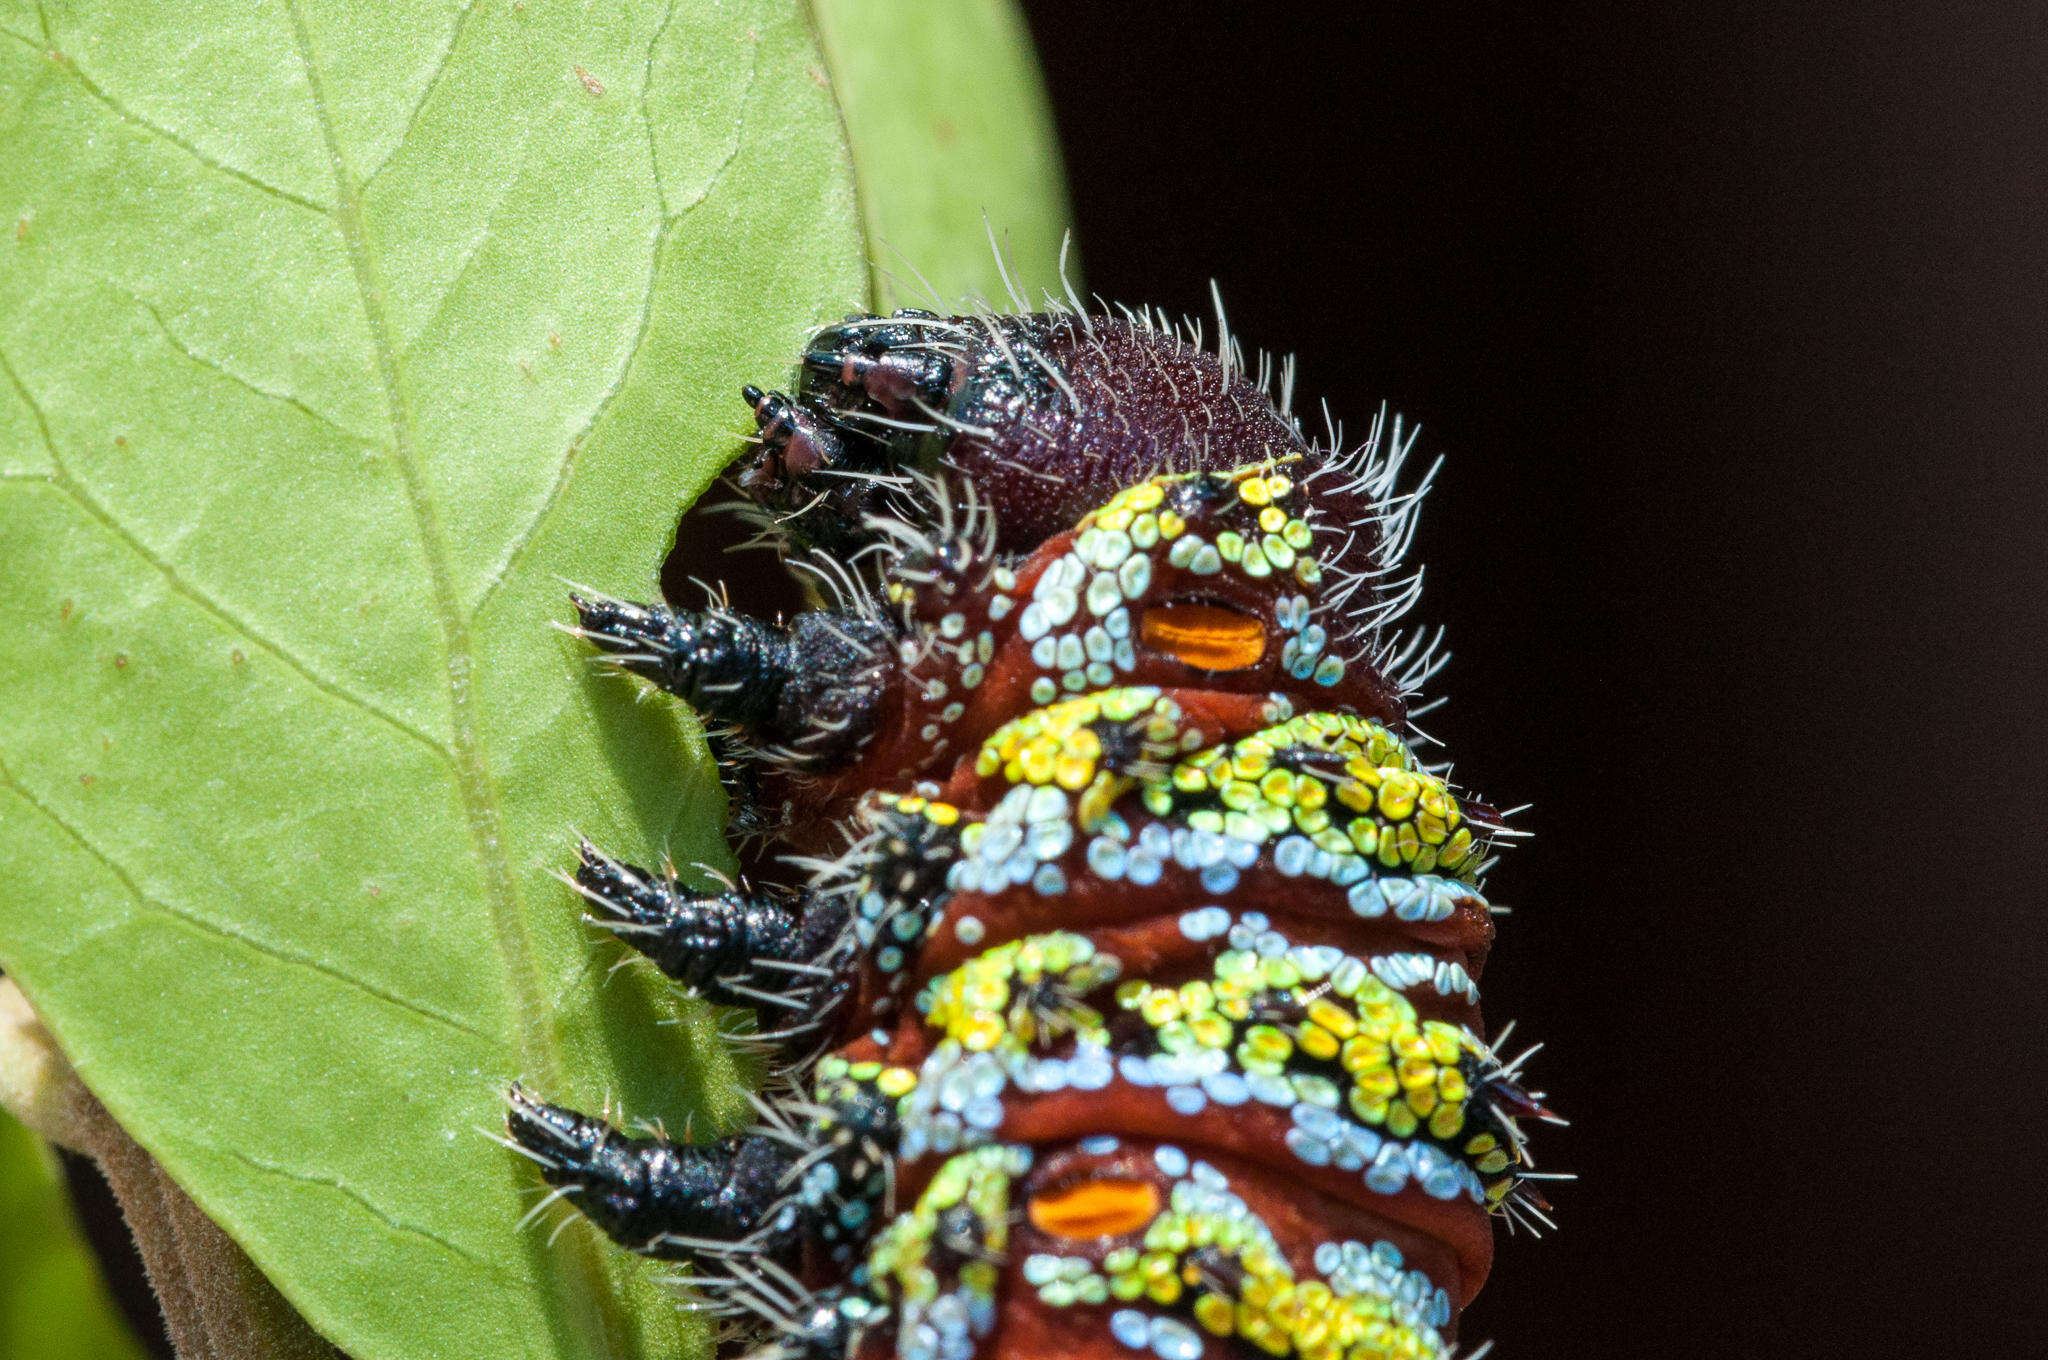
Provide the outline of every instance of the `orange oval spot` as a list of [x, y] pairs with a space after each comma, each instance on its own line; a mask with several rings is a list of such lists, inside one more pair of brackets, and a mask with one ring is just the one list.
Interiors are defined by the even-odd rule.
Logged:
[[1146, 1227], [1159, 1212], [1161, 1204], [1158, 1188], [1149, 1182], [1105, 1179], [1088, 1181], [1030, 1200], [1027, 1210], [1032, 1225], [1053, 1236], [1077, 1239], [1124, 1235]]
[[1266, 629], [1258, 619], [1221, 606], [1189, 602], [1161, 604], [1146, 610], [1141, 619], [1140, 636], [1147, 646], [1197, 668], [1212, 671], [1238, 670], [1258, 663], [1266, 648]]

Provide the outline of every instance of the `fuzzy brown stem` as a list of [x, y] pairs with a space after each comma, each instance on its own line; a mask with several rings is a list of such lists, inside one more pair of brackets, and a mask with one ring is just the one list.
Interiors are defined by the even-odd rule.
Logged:
[[44, 1138], [93, 1158], [108, 1181], [136, 1242], [179, 1360], [334, 1360], [337, 1351], [314, 1332], [231, 1238], [205, 1214], [113, 1119], [79, 1079], [12, 981], [0, 978], [0, 1104]]

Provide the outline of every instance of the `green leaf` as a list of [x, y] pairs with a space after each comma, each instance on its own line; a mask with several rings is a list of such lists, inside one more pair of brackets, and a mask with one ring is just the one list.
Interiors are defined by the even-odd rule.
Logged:
[[[854, 159], [862, 214], [872, 248], [875, 294], [882, 305], [951, 309], [972, 295], [992, 301], [999, 310], [1013, 310], [1012, 292], [1031, 306], [1063, 292], [1060, 267], [1069, 217], [1053, 122], [1027, 31], [1018, 12], [1003, 0], [812, 0], [820, 40], [830, 64]], [[1079, 288], [1078, 263], [1068, 260], [1067, 280]]]
[[8, 1226], [0, 1236], [0, 1354], [44, 1360], [141, 1360], [141, 1349], [114, 1307], [94, 1261], [79, 1233], [50, 1153], [33, 1134], [5, 1114], [0, 1114], [0, 1222]]
[[[889, 222], [895, 188], [858, 193], [846, 129], [874, 156], [887, 94], [849, 71], [865, 112], [843, 125], [806, 12], [788, 1], [434, 4], [130, 0], [93, 7], [0, 0], [0, 883], [0, 955], [95, 1093], [320, 1329], [357, 1359], [672, 1356], [704, 1339], [658, 1289], [657, 1273], [573, 1226], [556, 1241], [513, 1226], [535, 1198], [532, 1169], [485, 1138], [513, 1077], [565, 1102], [702, 1127], [738, 1119], [744, 1097], [711, 1016], [597, 946], [554, 879], [575, 830], [628, 857], [722, 861], [722, 804], [694, 721], [603, 673], [548, 623], [564, 616], [561, 578], [646, 593], [680, 510], [739, 448], [741, 380], [781, 377], [807, 327], [870, 300], [868, 223]], [[1012, 162], [1052, 163], [1022, 124], [946, 186], [979, 217]], [[1011, 248], [1034, 261], [1057, 252], [1057, 217], [1020, 213]], [[962, 127], [984, 121], [974, 86], [956, 79], [931, 97], [958, 100]]]

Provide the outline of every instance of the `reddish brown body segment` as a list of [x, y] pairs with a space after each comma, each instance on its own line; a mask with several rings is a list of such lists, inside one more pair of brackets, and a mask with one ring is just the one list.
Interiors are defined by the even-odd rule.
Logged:
[[1517, 1119], [1552, 1117], [1486, 1043], [1477, 990], [1495, 932], [1480, 884], [1501, 820], [1416, 757], [1408, 700], [1435, 669], [1429, 644], [1388, 631], [1415, 593], [1397, 571], [1420, 488], [1400, 490], [1401, 427], [1350, 454], [1311, 443], [1226, 336], [1211, 350], [1150, 317], [857, 316], [812, 338], [791, 395], [747, 387], [762, 442], [737, 479], [770, 530], [835, 603], [783, 624], [579, 597], [583, 633], [631, 669], [729, 725], [746, 754], [732, 772], [747, 815], [807, 871], [803, 886], [696, 893], [585, 848], [576, 883], [609, 928], [716, 1001], [762, 1009], [763, 1044], [789, 1061], [760, 1127], [697, 1148], [629, 1136], [519, 1094], [513, 1135], [607, 1232], [635, 1249], [692, 1262], [708, 1303], [765, 1321], [778, 1360], [1254, 1360], [1419, 1360], [1449, 1355], [1460, 1313], [1488, 1276], [1495, 1214], [1541, 1216]]

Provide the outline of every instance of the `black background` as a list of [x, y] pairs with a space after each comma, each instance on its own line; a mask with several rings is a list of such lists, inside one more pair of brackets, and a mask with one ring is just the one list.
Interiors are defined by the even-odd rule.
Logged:
[[1536, 832], [1489, 880], [1508, 916], [1486, 980], [1488, 1013], [1550, 1043], [1533, 1070], [1575, 1124], [1540, 1136], [1542, 1161], [1583, 1177], [1555, 1191], [1563, 1228], [1545, 1240], [1503, 1239], [1494, 1277], [1466, 1324], [1516, 1357], [2043, 1354], [2039, 1189], [2044, 675], [2048, 244], [2048, 8], [1852, 5], [1102, 5], [1027, 3], [1062, 131], [1089, 289], [1206, 316], [1212, 276], [1244, 341], [1299, 353], [1306, 410], [1320, 393], [1358, 434], [1383, 398], [1424, 424], [1421, 448], [1448, 460], [1417, 544], [1431, 581], [1420, 614], [1452, 629], [1451, 705], [1425, 722], [1457, 759], [1459, 779], [1505, 804], [1534, 802], [1518, 823]]

